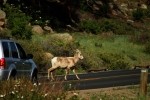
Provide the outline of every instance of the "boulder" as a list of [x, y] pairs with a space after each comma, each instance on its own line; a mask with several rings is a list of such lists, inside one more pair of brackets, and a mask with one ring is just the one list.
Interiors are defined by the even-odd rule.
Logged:
[[6, 13], [0, 9], [0, 20], [7, 18], [6, 17]]
[[58, 33], [56, 34], [55, 34], [50, 35], [54, 38], [61, 40], [61, 41], [69, 43], [69, 42], [73, 41], [73, 37], [68, 33]]
[[141, 8], [143, 9], [147, 9], [147, 5], [143, 4], [141, 4]]
[[49, 26], [44, 26], [44, 30], [50, 33], [54, 33], [53, 29]]
[[41, 26], [37, 25], [33, 25], [35, 26], [31, 26], [33, 27], [32, 30], [33, 33], [43, 34], [44, 32], [44, 31]]
[[54, 57], [51, 53], [47, 52], [45, 52], [44, 55], [45, 60], [49, 60], [53, 58]]
[[4, 27], [6, 18], [6, 13], [0, 9], [0, 27]]

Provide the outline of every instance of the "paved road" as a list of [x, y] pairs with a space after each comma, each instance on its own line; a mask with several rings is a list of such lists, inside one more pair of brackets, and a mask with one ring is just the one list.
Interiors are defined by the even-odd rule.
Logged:
[[[47, 73], [44, 74], [46, 75], [39, 75], [39, 80], [42, 84], [42, 82], [46, 82], [48, 84], [60, 84], [60, 83], [64, 85], [62, 86], [71, 87], [69, 88], [79, 90], [89, 89], [104, 88], [109, 87], [122, 86], [131, 85], [135, 85], [140, 83], [140, 79], [141, 69], [136, 69], [132, 70], [123, 70], [107, 71], [93, 73], [79, 74], [78, 74], [81, 79], [79, 80], [76, 79], [75, 75], [68, 75], [68, 81], [64, 81], [64, 76], [56, 76], [56, 81], [52, 82], [48, 80], [47, 79]], [[148, 70], [149, 72], [148, 82], [150, 82], [150, 69]]]

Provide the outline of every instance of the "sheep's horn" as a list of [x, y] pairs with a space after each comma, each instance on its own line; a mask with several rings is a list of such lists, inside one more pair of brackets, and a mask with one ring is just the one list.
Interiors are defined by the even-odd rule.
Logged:
[[80, 50], [76, 49], [76, 52], [80, 52]]

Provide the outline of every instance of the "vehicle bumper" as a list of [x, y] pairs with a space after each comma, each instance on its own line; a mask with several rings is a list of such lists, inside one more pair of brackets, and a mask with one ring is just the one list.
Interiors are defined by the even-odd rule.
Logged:
[[0, 80], [6, 80], [8, 77], [9, 71], [7, 70], [0, 69]]

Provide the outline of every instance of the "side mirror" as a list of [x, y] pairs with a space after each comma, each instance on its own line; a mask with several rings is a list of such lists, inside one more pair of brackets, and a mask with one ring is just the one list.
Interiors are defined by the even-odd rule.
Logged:
[[33, 54], [27, 54], [27, 59], [32, 59], [33, 58]]

